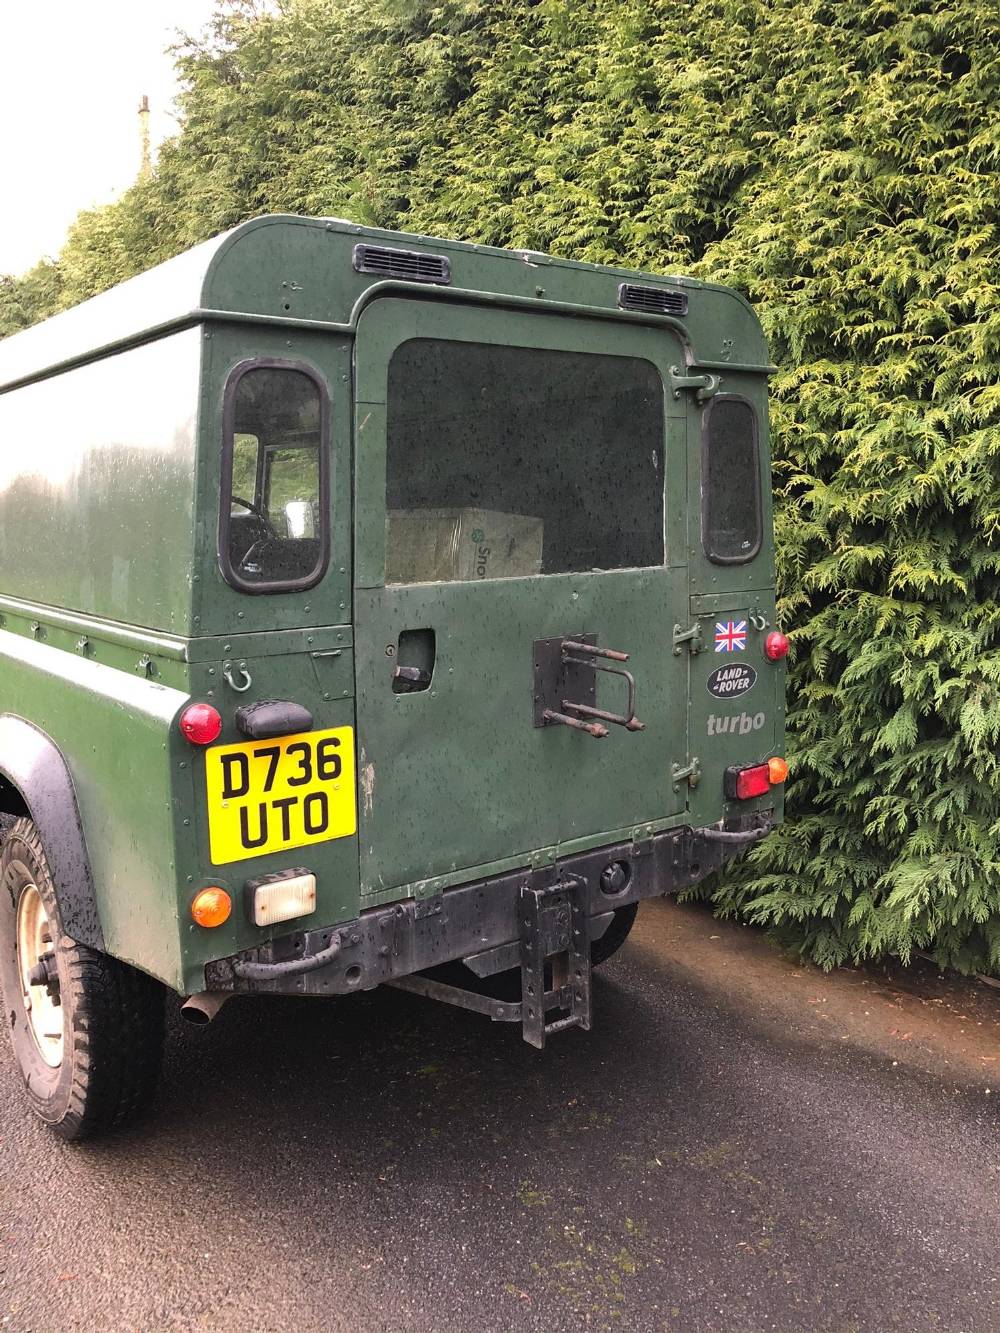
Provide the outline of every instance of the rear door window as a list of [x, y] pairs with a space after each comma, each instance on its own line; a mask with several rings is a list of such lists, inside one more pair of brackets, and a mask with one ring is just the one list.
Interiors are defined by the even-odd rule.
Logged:
[[406, 341], [393, 354], [388, 373], [386, 582], [396, 584], [518, 577], [663, 565], [664, 561], [664, 400], [661, 376], [651, 361], [629, 357], [423, 338]]
[[235, 368], [227, 384], [224, 414], [223, 470], [220, 522], [220, 566], [227, 581], [243, 591], [262, 592], [303, 589], [314, 585], [325, 571], [329, 548], [328, 402], [323, 384], [307, 366], [255, 361]]
[[706, 412], [703, 430], [702, 477], [702, 533], [704, 550], [711, 561], [720, 565], [748, 562], [759, 552], [762, 539], [762, 514], [757, 417], [751, 402], [735, 396], [720, 396], [712, 399]]

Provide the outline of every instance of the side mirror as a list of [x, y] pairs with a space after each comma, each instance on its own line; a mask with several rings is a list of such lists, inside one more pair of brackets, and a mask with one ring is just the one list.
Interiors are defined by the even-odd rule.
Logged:
[[306, 539], [315, 537], [315, 518], [312, 504], [308, 501], [296, 500], [286, 502], [284, 508], [286, 528], [286, 534], [289, 539]]

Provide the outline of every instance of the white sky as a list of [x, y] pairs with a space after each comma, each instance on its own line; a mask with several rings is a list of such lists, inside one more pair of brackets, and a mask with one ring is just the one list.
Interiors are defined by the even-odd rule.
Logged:
[[138, 107], [143, 94], [149, 95], [153, 146], [176, 130], [171, 104], [177, 89], [171, 57], [164, 52], [179, 29], [197, 33], [212, 15], [214, 0], [33, 0], [0, 0], [0, 273], [21, 273], [44, 255], [55, 255], [79, 210], [109, 201], [135, 180], [140, 160]]

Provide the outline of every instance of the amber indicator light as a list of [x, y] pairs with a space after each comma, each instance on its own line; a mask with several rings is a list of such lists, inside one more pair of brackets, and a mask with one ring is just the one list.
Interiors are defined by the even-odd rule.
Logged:
[[232, 910], [232, 901], [230, 895], [221, 887], [208, 887], [198, 892], [191, 905], [191, 916], [197, 925], [207, 928], [213, 928], [223, 925], [230, 917]]

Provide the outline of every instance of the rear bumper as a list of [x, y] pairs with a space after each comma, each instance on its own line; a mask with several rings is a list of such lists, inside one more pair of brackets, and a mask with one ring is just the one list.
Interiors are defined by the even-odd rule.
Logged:
[[[642, 841], [618, 844], [566, 858], [537, 869], [523, 870], [453, 888], [428, 899], [407, 901], [370, 909], [351, 922], [297, 931], [256, 948], [206, 965], [206, 990], [242, 993], [333, 995], [369, 989], [454, 960], [462, 960], [483, 978], [519, 965], [521, 932], [519, 906], [523, 889], [545, 889], [570, 876], [581, 882], [580, 894], [591, 940], [601, 938], [616, 908], [647, 898], [676, 893], [693, 886], [771, 828], [770, 812], [756, 812], [712, 829], [679, 828]], [[624, 862], [630, 873], [624, 891], [610, 895], [601, 889], [601, 873], [610, 862]], [[253, 978], [236, 975], [247, 963], [252, 964]], [[744, 840], [736, 834], [756, 835]]]

